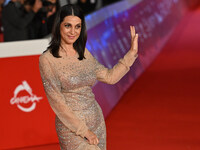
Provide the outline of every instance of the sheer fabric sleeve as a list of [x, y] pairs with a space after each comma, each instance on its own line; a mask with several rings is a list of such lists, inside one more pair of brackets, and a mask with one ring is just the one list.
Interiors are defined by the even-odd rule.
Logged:
[[50, 105], [53, 110], [58, 117], [63, 123], [64, 125], [77, 135], [79, 135], [82, 137], [84, 137], [86, 132], [88, 129], [85, 123], [77, 118], [71, 109], [66, 105], [64, 96], [61, 92], [61, 89], [60, 82], [57, 77], [56, 77], [54, 68], [52, 68], [51, 62], [45, 57], [41, 55], [39, 60], [39, 64], [40, 72], [43, 83], [44, 89]]
[[124, 57], [120, 59], [116, 65], [111, 69], [109, 69], [105, 67], [101, 64], [94, 58], [95, 60], [96, 72], [97, 80], [108, 84], [114, 84], [118, 82], [130, 69], [130, 68], [136, 59], [137, 57], [132, 51], [128, 51]]

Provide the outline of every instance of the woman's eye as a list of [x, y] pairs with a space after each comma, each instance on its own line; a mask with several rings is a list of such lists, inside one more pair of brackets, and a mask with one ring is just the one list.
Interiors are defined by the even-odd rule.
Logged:
[[78, 29], [82, 26], [79, 25], [75, 27], [77, 28], [75, 29]]
[[65, 27], [69, 28], [71, 26], [68, 24], [66, 24]]

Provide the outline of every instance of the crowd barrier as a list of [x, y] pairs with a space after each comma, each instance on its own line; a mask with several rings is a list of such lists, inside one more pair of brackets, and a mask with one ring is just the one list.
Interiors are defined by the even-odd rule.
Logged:
[[[168, 39], [177, 24], [184, 14], [187, 9], [186, 4], [184, 0], [131, 0], [129, 1], [123, 1], [104, 8], [87, 16], [86, 17], [88, 37], [87, 47], [92, 54], [104, 65], [110, 69], [130, 48], [130, 31], [129, 26], [134, 25], [139, 35], [139, 56], [127, 75], [115, 85], [107, 85], [103, 83], [97, 82], [93, 88], [97, 101], [101, 105], [105, 118], [117, 103], [122, 95], [150, 64], [159, 52]], [[49, 42], [48, 37], [47, 39], [16, 42], [2, 43], [0, 45], [0, 99], [0, 112], [1, 116], [0, 131], [0, 149], [4, 149], [54, 143], [58, 142], [55, 129], [54, 120], [54, 114], [49, 105], [43, 89], [38, 66], [38, 59], [40, 54], [45, 50]]]

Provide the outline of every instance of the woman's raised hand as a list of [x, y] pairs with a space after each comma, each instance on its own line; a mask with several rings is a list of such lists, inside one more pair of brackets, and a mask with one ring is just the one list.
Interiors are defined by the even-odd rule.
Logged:
[[97, 137], [94, 133], [89, 130], [86, 132], [85, 138], [87, 138], [89, 144], [93, 145], [97, 145], [99, 142], [98, 138]]
[[137, 55], [138, 51], [138, 34], [135, 33], [135, 27], [134, 26], [130, 26], [131, 38], [131, 46], [130, 51], [133, 52], [135, 57], [137, 57], [138, 53]]

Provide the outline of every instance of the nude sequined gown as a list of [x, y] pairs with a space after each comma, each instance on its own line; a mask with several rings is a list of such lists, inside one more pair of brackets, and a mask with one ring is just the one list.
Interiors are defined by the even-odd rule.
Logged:
[[[78, 60], [78, 54], [75, 56], [71, 56], [63, 55], [62, 58], [56, 58], [51, 54], [49, 50], [42, 54], [39, 59], [40, 72], [42, 79], [46, 95], [51, 106], [56, 115], [56, 121], [55, 119], [57, 135], [59, 139], [59, 143], [62, 150], [106, 150], [106, 129], [104, 119], [101, 108], [96, 101], [93, 93], [91, 88], [97, 80], [105, 83], [112, 84], [117, 82], [128, 72], [130, 67], [136, 59], [130, 51], [111, 69], [106, 69], [103, 65], [99, 64], [97, 60], [93, 57], [87, 49], [85, 51], [85, 59], [81, 60], [82, 61]], [[98, 146], [90, 145], [84, 137], [85, 134], [88, 129], [95, 133], [99, 140]]]

